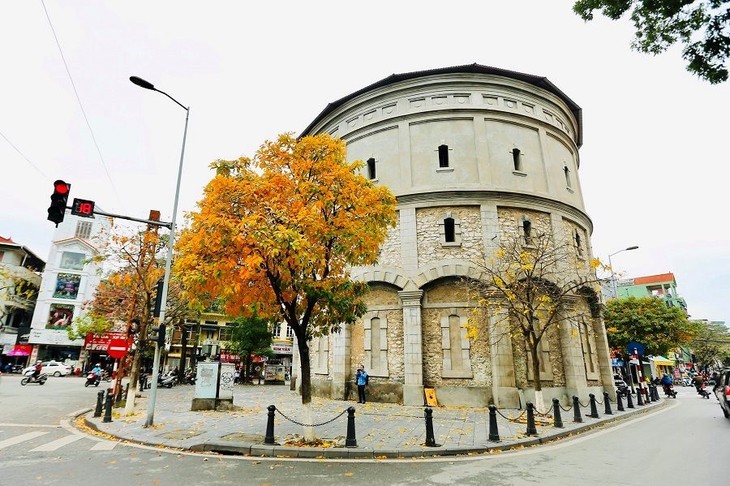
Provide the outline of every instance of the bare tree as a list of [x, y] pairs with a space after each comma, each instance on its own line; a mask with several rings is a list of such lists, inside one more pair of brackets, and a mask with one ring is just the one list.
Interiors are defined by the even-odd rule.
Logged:
[[[592, 316], [599, 314], [598, 286], [599, 282], [595, 270], [602, 264], [596, 259], [589, 261], [575, 256], [582, 250], [573, 242], [555, 242], [550, 234], [535, 235], [503, 236], [492, 258], [478, 264], [482, 273], [481, 278], [468, 281], [472, 298], [476, 298], [478, 305], [468, 325], [468, 337], [475, 338], [487, 315], [493, 320], [487, 332], [494, 333], [493, 339], [512, 338], [518, 351], [522, 348], [529, 358], [525, 379], [529, 383], [529, 371], [532, 372], [535, 394], [535, 404], [538, 410], [544, 410], [540, 372], [541, 367], [540, 344], [552, 329], [565, 325], [576, 325], [585, 317], [585, 309], [590, 308]], [[588, 306], [574, 305], [581, 300], [586, 301]], [[578, 326], [572, 332], [579, 333]]]

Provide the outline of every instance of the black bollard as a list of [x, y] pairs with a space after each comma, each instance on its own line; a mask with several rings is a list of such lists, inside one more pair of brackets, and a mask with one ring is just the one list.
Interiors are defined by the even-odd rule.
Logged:
[[97, 401], [96, 406], [93, 417], [101, 417], [102, 415], [103, 408], [104, 402], [104, 391], [99, 391], [97, 394]]
[[275, 444], [274, 431], [274, 419], [276, 407], [273, 404], [267, 407], [268, 411], [268, 415], [266, 431], [265, 440], [265, 444]]
[[355, 428], [355, 408], [351, 406], [347, 409], [348, 415], [347, 428], [346, 443], [346, 447], [357, 447], [356, 435]]
[[499, 442], [500, 438], [498, 430], [496, 411], [496, 405], [489, 405], [489, 436], [488, 440], [494, 442]]
[[637, 405], [643, 406], [644, 405], [645, 405], [643, 398], [644, 389], [640, 385], [637, 389]]
[[572, 396], [573, 403], [574, 417], [573, 421], [577, 423], [582, 423], [583, 421], [581, 414], [579, 400], [577, 396]]
[[608, 392], [603, 391], [604, 403], [605, 407], [603, 412], [607, 415], [612, 415], [612, 411], [611, 409], [609, 396]]
[[530, 436], [531, 435], [537, 435], [537, 432], [534, 415], [534, 405], [529, 402], [526, 404], [527, 414], [527, 422], [526, 435]]
[[559, 399], [553, 397], [552, 401], [553, 405], [554, 417], [554, 427], [558, 428], [562, 428], [564, 427], [561, 416], [561, 409]]
[[627, 408], [631, 409], [635, 408], [633, 402], [632, 393], [629, 391], [627, 394]]
[[114, 398], [112, 388], [107, 391], [106, 397], [105, 408], [104, 413], [103, 422], [106, 423], [112, 422], [112, 410]]
[[617, 392], [616, 397], [617, 395], [617, 410], [620, 411], [625, 411], [624, 408], [622, 400], [622, 396], [621, 393]]
[[428, 447], [440, 447], [440, 445], [435, 443], [435, 438], [433, 428], [432, 409], [428, 406], [425, 410], [426, 436], [426, 441], [425, 445]]
[[597, 410], [597, 404], [595, 396], [593, 393], [589, 394], [590, 404], [590, 414], [588, 414], [589, 417], [594, 418], [599, 418], [599, 416]]

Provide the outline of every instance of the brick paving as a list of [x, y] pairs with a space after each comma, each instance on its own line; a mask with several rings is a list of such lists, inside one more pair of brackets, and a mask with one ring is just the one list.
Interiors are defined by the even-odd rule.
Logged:
[[[134, 415], [127, 417], [118, 416], [124, 409], [114, 409], [112, 422], [103, 423], [103, 417], [93, 418], [93, 409], [84, 415], [86, 425], [103, 433], [126, 441], [193, 451], [201, 451], [260, 456], [344, 458], [375, 458], [420, 457], [488, 452], [522, 446], [531, 446], [589, 430], [603, 424], [619, 421], [657, 409], [667, 400], [663, 400], [618, 413], [615, 402], [611, 404], [613, 415], [605, 415], [603, 405], [598, 406], [599, 418], [588, 417], [591, 408], [581, 408], [582, 423], [573, 422], [573, 410], [560, 410], [564, 428], [554, 428], [552, 416], [536, 417], [537, 436], [527, 436], [526, 415], [523, 410], [498, 410], [497, 423], [500, 441], [489, 441], [489, 410], [485, 408], [433, 407], [433, 431], [436, 447], [426, 447], [426, 432], [425, 407], [371, 402], [365, 404], [312, 397], [312, 424], [328, 423], [315, 427], [315, 435], [326, 442], [320, 447], [302, 447], [294, 444], [303, 435], [303, 427], [293, 422], [307, 423], [305, 410], [297, 393], [282, 385], [235, 385], [234, 390], [234, 409], [227, 411], [190, 411], [195, 386], [181, 385], [169, 389], [158, 389], [153, 426], [145, 428], [149, 390], [137, 399]], [[355, 447], [346, 447], [348, 414], [349, 406], [355, 409]], [[276, 444], [265, 444], [269, 405], [275, 405], [274, 437]], [[521, 416], [520, 420], [508, 420]], [[587, 404], [587, 398], [580, 401]]]

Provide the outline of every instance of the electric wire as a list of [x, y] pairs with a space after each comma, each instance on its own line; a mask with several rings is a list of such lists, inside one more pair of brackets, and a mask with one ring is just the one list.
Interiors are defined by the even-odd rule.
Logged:
[[45, 4], [45, 0], [41, 0], [42, 5], [62, 61], [67, 74], [78, 104], [92, 139], [94, 145], [98, 154], [108, 180], [116, 197], [117, 201], [122, 202], [116, 187], [111, 177], [108, 169], [88, 118], [82, 103], [76, 86], [72, 76], [55, 30]]
[[45, 173], [17, 148], [0, 130], [0, 135], [15, 151], [39, 173], [49, 181], [53, 180]]

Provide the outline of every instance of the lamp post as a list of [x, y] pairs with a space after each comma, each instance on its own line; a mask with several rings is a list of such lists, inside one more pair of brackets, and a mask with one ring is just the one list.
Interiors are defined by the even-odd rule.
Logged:
[[[166, 258], [161, 300], [160, 305], [159, 323], [164, 323], [171, 268], [172, 257], [175, 239], [176, 222], [184, 157], [189, 115], [189, 109], [167, 93], [158, 89], [151, 83], [141, 78], [132, 75], [129, 79], [132, 83], [145, 89], [156, 91], [166, 96], [186, 111], [186, 115], [182, 146], [179, 164], [172, 216], [170, 226], [170, 232], [168, 240], [168, 250]], [[152, 380], [145, 427], [153, 426], [159, 368], [160, 350], [156, 343], [155, 351]]]
[[609, 266], [611, 273], [611, 278], [614, 298], [618, 298], [617, 290], [617, 286], [615, 278], [612, 264], [611, 259], [612, 256], [625, 251], [629, 251], [634, 250], [640, 248], [637, 246], [631, 246], [624, 249], [615, 252], [608, 255]]

